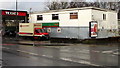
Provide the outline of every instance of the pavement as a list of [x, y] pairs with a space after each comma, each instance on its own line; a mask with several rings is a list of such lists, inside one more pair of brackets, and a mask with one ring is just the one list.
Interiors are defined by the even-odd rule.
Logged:
[[[68, 46], [78, 44], [84, 44], [82, 43], [87, 44], [92, 45], [92, 44], [99, 45], [99, 44], [106, 45], [113, 43], [115, 43], [112, 45], [116, 45], [120, 44], [119, 42], [120, 42], [120, 41], [117, 41], [115, 40], [117, 39], [113, 39], [114, 41], [106, 40], [102, 39], [94, 40], [95, 39], [91, 40], [85, 40], [83, 43], [78, 42], [80, 43], [71, 43], [73, 42], [69, 43], [71, 42], [67, 43], [62, 42], [64, 43], [52, 42], [50, 41], [52, 40], [40, 40], [42, 41], [36, 40], [32, 41], [28, 39], [22, 39], [20, 38], [16, 40], [16, 38], [12, 37], [8, 38], [10, 37], [4, 37], [3, 39], [3, 43], [8, 41], [8, 44], [10, 40], [11, 42], [10, 43], [18, 44], [25, 45], [39, 46], [66, 46], [70, 45]], [[57, 39], [56, 38], [56, 40], [57, 40]], [[5, 40], [5, 41], [4, 42], [4, 40]], [[64, 41], [64, 40], [63, 39], [63, 41]]]
[[[15, 40], [17, 39], [13, 37], [11, 38], [6, 37], [4, 38], [3, 39], [3, 44], [5, 42], [6, 43], [12, 43], [17, 44], [26, 45], [39, 46], [57, 46], [55, 45], [60, 46], [64, 46], [73, 45], [75, 44], [69, 43], [51, 43], [50, 40], [46, 40], [38, 41], [39, 40], [32, 41], [28, 39], [19, 39]], [[4, 41], [4, 40], [5, 40], [6, 41]], [[9, 42], [10, 41], [12, 42]]]
[[49, 41], [18, 41], [18, 43], [16, 44], [26, 45], [39, 46], [67, 46], [70, 45], [68, 46], [73, 45], [75, 44], [63, 43], [52, 43]]

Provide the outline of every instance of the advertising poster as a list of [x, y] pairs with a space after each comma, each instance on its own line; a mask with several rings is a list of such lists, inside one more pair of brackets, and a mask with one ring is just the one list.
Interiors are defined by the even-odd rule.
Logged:
[[98, 26], [98, 25], [96, 21], [91, 21], [89, 26], [90, 26], [89, 30], [90, 28], [90, 37], [97, 37], [98, 35], [98, 30], [97, 32]]

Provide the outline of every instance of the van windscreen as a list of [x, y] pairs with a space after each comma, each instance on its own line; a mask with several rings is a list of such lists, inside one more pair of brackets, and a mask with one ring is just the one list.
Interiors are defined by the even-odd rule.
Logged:
[[35, 29], [35, 32], [38, 33], [46, 33], [46, 30], [44, 29]]

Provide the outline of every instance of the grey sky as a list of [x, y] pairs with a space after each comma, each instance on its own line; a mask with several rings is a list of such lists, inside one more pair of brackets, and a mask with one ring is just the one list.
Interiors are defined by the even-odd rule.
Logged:
[[[44, 2], [18, 2], [18, 10], [28, 10], [28, 12], [31, 7], [32, 9], [32, 11], [44, 11], [45, 9], [46, 3]], [[16, 6], [15, 2], [0, 2], [0, 9], [13, 9], [13, 11], [16, 7]]]
[[[17, 0], [18, 6], [18, 10], [28, 10], [28, 12], [31, 7], [32, 9], [32, 11], [44, 11], [45, 10], [46, 2], [49, 2], [51, 0]], [[0, 9], [6, 9], [15, 10], [16, 6], [16, 0], [0, 0]]]

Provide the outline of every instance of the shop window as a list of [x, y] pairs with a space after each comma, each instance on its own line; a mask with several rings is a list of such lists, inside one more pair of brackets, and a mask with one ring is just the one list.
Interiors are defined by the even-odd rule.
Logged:
[[52, 14], [52, 20], [58, 20], [59, 18], [59, 14]]
[[106, 20], [106, 14], [103, 14], [103, 20]]
[[78, 13], [76, 12], [72, 13], [70, 13], [70, 19], [78, 19]]
[[43, 16], [41, 15], [37, 15], [37, 20], [43, 20]]

